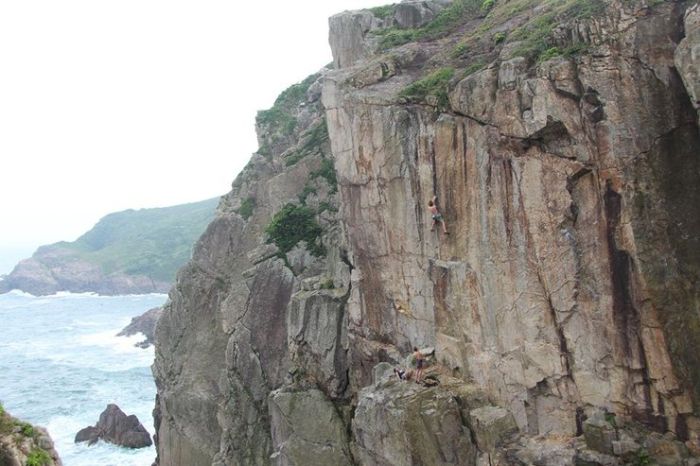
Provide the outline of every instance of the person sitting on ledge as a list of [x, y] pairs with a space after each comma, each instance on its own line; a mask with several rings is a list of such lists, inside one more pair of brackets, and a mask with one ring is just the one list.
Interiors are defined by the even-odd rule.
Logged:
[[408, 376], [406, 370], [401, 367], [398, 366], [393, 369], [394, 373], [398, 378], [398, 379], [402, 381], [406, 381]]

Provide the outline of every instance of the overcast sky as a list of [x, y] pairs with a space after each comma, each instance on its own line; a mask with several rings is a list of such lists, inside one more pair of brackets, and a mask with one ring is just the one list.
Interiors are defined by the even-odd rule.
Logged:
[[0, 2], [0, 260], [0, 274], [9, 272], [14, 264], [42, 244], [75, 239], [108, 213], [131, 208], [169, 206], [223, 195], [257, 147], [254, 131], [255, 111], [270, 107], [280, 91], [331, 62], [327, 18], [336, 12], [384, 4], [382, 0], [219, 1], [213, 0], [23, 0]]

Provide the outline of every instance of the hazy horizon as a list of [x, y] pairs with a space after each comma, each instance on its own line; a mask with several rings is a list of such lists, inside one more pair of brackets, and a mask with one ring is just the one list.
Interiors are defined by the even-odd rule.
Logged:
[[270, 107], [280, 92], [332, 61], [328, 39], [328, 17], [344, 10], [382, 5], [382, 0], [356, 0], [306, 1], [302, 8], [298, 3], [278, 2], [240, 5], [222, 1], [188, 2], [143, 1], [128, 0], [114, 4], [84, 0], [69, 0], [60, 3], [43, 0], [34, 3], [6, 2], [0, 5], [0, 56], [5, 70], [0, 77], [0, 151], [3, 155], [3, 169], [0, 173], [0, 195], [4, 227], [0, 232], [0, 275], [43, 244], [74, 240], [107, 214], [121, 210], [172, 206], [224, 195], [257, 146], [253, 125], [256, 111]]

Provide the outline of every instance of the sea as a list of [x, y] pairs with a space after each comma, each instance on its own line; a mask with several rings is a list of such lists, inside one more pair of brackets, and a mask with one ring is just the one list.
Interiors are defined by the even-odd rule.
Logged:
[[155, 458], [155, 448], [127, 449], [100, 441], [94, 446], [74, 443], [75, 434], [84, 427], [95, 424], [108, 403], [115, 403], [127, 414], [135, 414], [149, 432], [154, 433], [152, 413], [156, 391], [150, 367], [154, 358], [154, 348], [142, 349], [134, 346], [144, 336], [116, 337], [117, 333], [135, 317], [165, 302], [168, 296], [161, 294], [114, 296], [61, 293], [52, 296], [38, 297], [17, 291], [0, 295], [0, 401], [8, 412], [18, 418], [47, 428], [65, 466], [150, 466]]

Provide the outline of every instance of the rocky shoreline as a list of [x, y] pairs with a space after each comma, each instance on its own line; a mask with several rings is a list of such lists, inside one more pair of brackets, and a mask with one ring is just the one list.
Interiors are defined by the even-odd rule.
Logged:
[[80, 293], [89, 292], [111, 296], [116, 295], [158, 293], [167, 293], [171, 286], [169, 282], [154, 280], [150, 277], [138, 275], [129, 275], [122, 273], [105, 274], [97, 265], [79, 259], [70, 251], [57, 249], [41, 249], [31, 258], [23, 260], [15, 267], [11, 274], [4, 276], [0, 284], [0, 293], [5, 293], [15, 289], [37, 296], [44, 296], [64, 292]]

